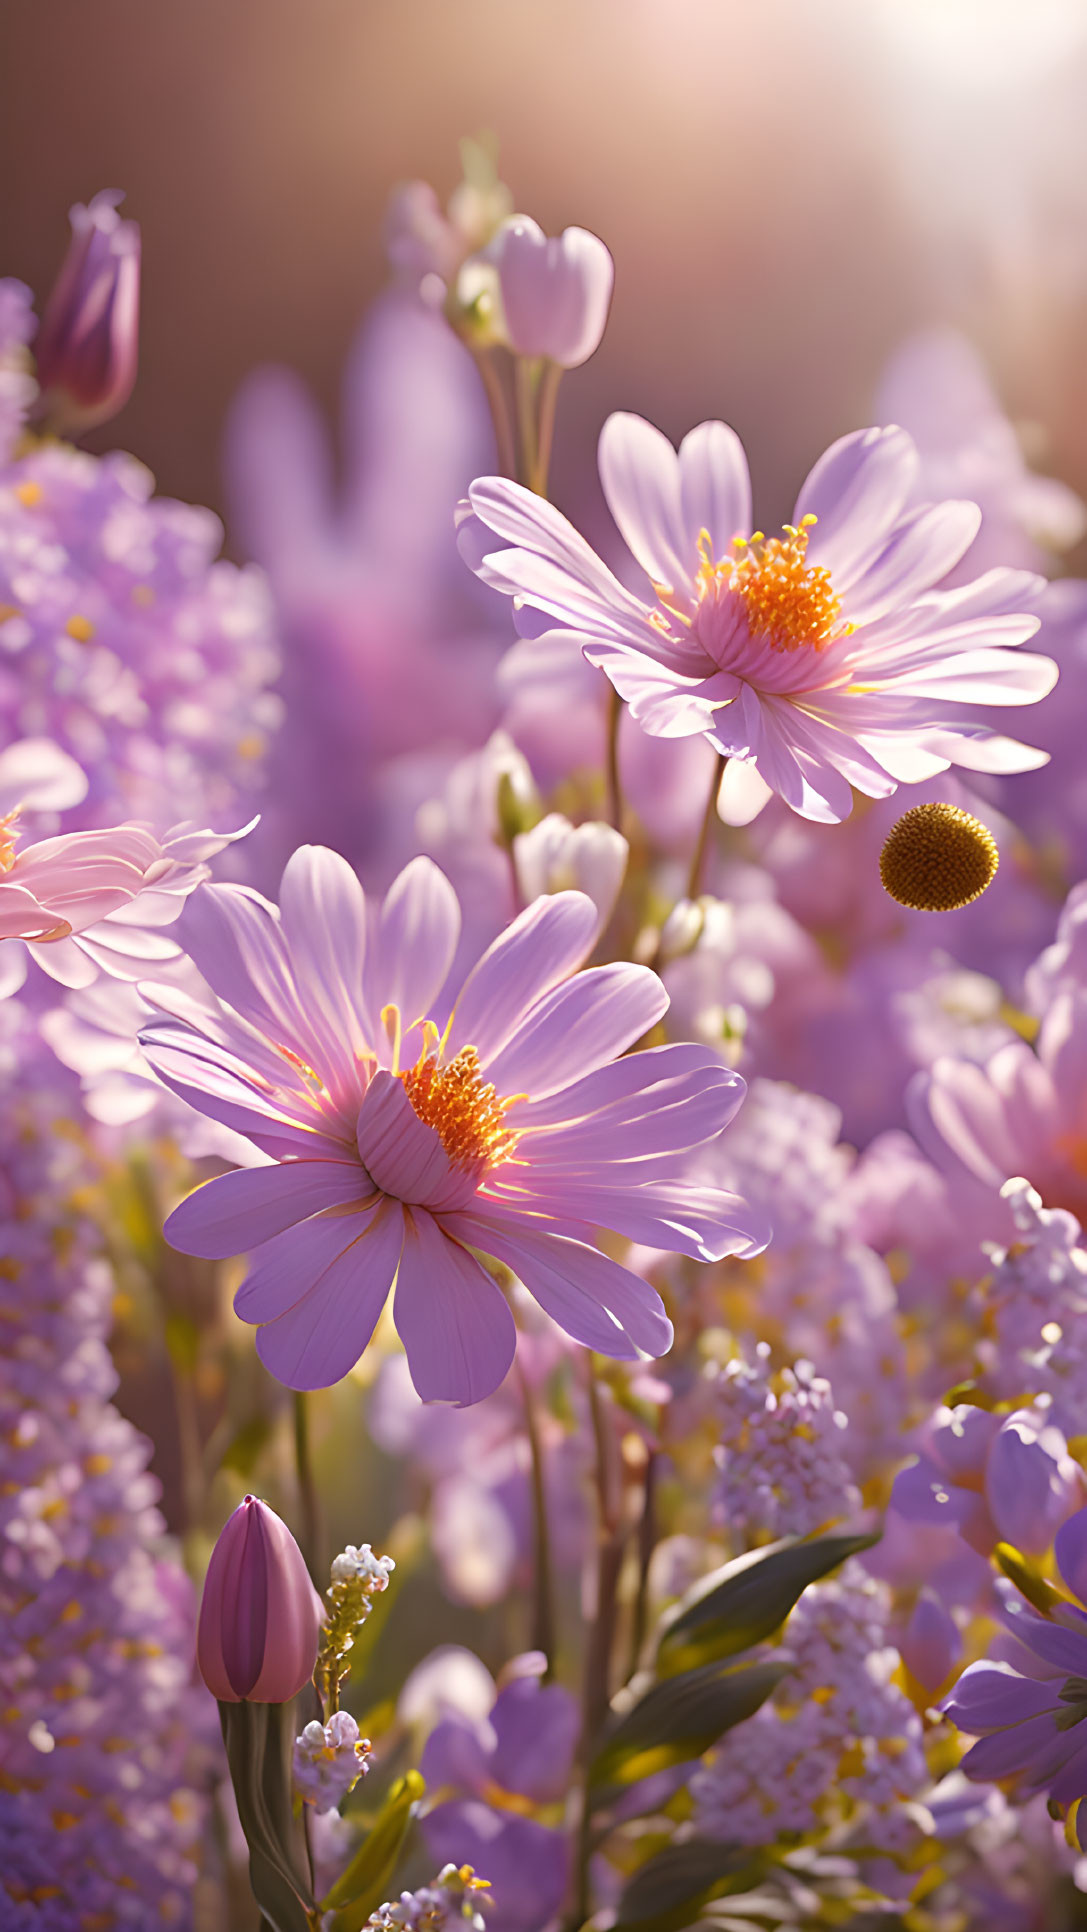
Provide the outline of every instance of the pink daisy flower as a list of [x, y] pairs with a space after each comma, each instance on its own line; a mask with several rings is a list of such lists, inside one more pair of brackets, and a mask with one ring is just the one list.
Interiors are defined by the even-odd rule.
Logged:
[[216, 1259], [249, 1252], [252, 1266], [234, 1301], [241, 1319], [258, 1325], [257, 1351], [272, 1374], [292, 1388], [321, 1388], [342, 1379], [363, 1352], [394, 1283], [394, 1317], [420, 1397], [466, 1405], [493, 1392], [514, 1358], [515, 1328], [508, 1301], [476, 1254], [504, 1262], [574, 1340], [621, 1360], [666, 1352], [673, 1331], [655, 1290], [594, 1245], [595, 1229], [707, 1259], [755, 1253], [765, 1240], [756, 1214], [731, 1193], [684, 1179], [686, 1151], [717, 1136], [739, 1106], [745, 1083], [701, 1047], [676, 1044], [621, 1057], [664, 1013], [668, 997], [653, 971], [623, 962], [579, 970], [597, 935], [598, 911], [586, 895], [568, 891], [534, 901], [489, 947], [452, 1000], [441, 996], [460, 932], [460, 909], [450, 883], [429, 859], [415, 859], [376, 908], [344, 859], [324, 848], [301, 847], [286, 865], [279, 908], [241, 886], [202, 887], [181, 919], [181, 939], [215, 995], [202, 1007], [163, 988], [143, 989], [160, 1010], [141, 1036], [146, 1055], [164, 1083], [204, 1113], [247, 1136], [269, 1164], [240, 1169], [197, 1188], [167, 1220], [166, 1237], [181, 1251]]
[[775, 791], [803, 817], [835, 823], [850, 813], [853, 788], [877, 798], [955, 765], [993, 773], [1031, 769], [1047, 758], [974, 720], [977, 706], [1032, 704], [1050, 691], [1058, 672], [1050, 659], [1011, 650], [1036, 632], [1039, 619], [1025, 610], [1042, 586], [1027, 572], [999, 569], [952, 590], [936, 589], [976, 536], [981, 514], [971, 502], [911, 503], [920, 460], [910, 437], [901, 428], [870, 429], [841, 438], [817, 463], [800, 492], [793, 521], [776, 537], [752, 529], [749, 476], [736, 433], [718, 421], [700, 425], [675, 450], [660, 432], [637, 416], [617, 413], [604, 425], [598, 454], [602, 486], [614, 519], [651, 586], [648, 597], [627, 590], [554, 506], [515, 483], [492, 477], [474, 483], [461, 513], [461, 550], [483, 581], [559, 621], [607, 676], [647, 734], [665, 737], [703, 736], [728, 760], [718, 807], [729, 822], [747, 823]]
[[[209, 875], [206, 860], [251, 830], [256, 820], [236, 834], [219, 834], [184, 824], [159, 838], [145, 825], [134, 823], [61, 834], [27, 844], [21, 842], [20, 805], [10, 805], [16, 782], [31, 804], [41, 806], [51, 784], [56, 798], [71, 803], [67, 768], [84, 778], [71, 759], [43, 741], [27, 741], [0, 755], [0, 941], [24, 941], [49, 976], [66, 987], [81, 989], [101, 976], [133, 980], [179, 956], [177, 944], [161, 930], [174, 922], [185, 898]], [[7, 947], [0, 963], [0, 999], [18, 990], [25, 979], [26, 961]]]

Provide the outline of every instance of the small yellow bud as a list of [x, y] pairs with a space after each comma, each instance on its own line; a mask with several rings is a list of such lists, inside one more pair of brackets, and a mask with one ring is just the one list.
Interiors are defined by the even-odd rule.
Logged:
[[964, 907], [986, 890], [995, 875], [1000, 858], [992, 833], [978, 820], [960, 808], [942, 801], [912, 807], [893, 827], [884, 844], [880, 859], [880, 874], [884, 888], [896, 902], [915, 910], [944, 911]]

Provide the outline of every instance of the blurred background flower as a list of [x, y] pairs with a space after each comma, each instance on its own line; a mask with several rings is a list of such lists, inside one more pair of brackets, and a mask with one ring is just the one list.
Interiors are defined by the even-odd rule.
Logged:
[[1087, 279], [1081, 242], [1087, 177], [1087, 16], [1078, 0], [882, 0], [861, 9], [847, 0], [772, 0], [755, 11], [728, 0], [522, 0], [513, 10], [492, 0], [419, 0], [401, 10], [325, 0], [316, 14], [285, 0], [194, 0], [183, 9], [134, 9], [124, 0], [66, 12], [61, 34], [39, 9], [17, 8], [6, 21], [0, 146], [19, 189], [2, 211], [4, 271], [46, 289], [67, 242], [66, 209], [116, 181], [145, 237], [140, 383], [117, 428], [171, 494], [226, 507], [215, 457], [228, 402], [254, 365], [271, 360], [295, 367], [331, 414], [345, 355], [365, 305], [386, 281], [382, 217], [393, 185], [422, 176], [446, 199], [457, 179], [456, 144], [465, 131], [492, 129], [500, 141], [502, 173], [548, 235], [575, 223], [604, 238], [615, 260], [616, 297], [604, 349], [576, 376], [578, 402], [561, 401], [556, 494], [571, 515], [606, 411], [634, 406], [674, 436], [716, 411], [753, 446], [758, 500], [780, 522], [808, 465], [833, 436], [867, 421], [882, 366], [911, 327], [943, 321], [965, 326], [988, 360], [1013, 419], [1031, 421], [1047, 470], [1082, 490], [1087, 482]]

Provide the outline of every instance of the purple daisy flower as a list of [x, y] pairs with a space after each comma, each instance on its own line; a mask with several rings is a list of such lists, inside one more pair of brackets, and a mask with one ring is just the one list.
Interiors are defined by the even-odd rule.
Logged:
[[[1048, 1616], [1040, 1614], [1006, 1585], [1005, 1623], [1014, 1641], [1004, 1643], [1004, 1657], [971, 1663], [941, 1707], [959, 1728], [978, 1739], [961, 1761], [966, 1776], [983, 1781], [1013, 1779], [1024, 1796], [1044, 1791], [1055, 1805], [1071, 1806], [1087, 1794], [1087, 1619], [1087, 1509], [1083, 1509], [1064, 1523], [1055, 1538], [1056, 1563], [1061, 1578], [1076, 1602], [1059, 1601]], [[1087, 1849], [1087, 1807], [1081, 1806], [1075, 1821], [1080, 1848]]]
[[701, 735], [728, 760], [718, 807], [729, 823], [747, 823], [776, 791], [803, 817], [837, 823], [851, 812], [852, 788], [877, 798], [955, 765], [993, 773], [1031, 769], [1046, 757], [971, 719], [971, 706], [1032, 704], [1052, 689], [1057, 669], [1049, 659], [1007, 651], [1035, 634], [1039, 619], [1026, 611], [1042, 587], [1028, 572], [997, 569], [955, 590], [935, 589], [976, 537], [981, 512], [968, 501], [912, 506], [919, 456], [901, 428], [870, 429], [841, 438], [821, 458], [801, 489], [792, 524], [772, 538], [751, 529], [750, 487], [744, 450], [734, 432], [719, 422], [704, 423], [685, 437], [678, 454], [662, 434], [636, 415], [616, 414], [604, 425], [598, 454], [602, 486], [614, 519], [651, 586], [650, 600], [626, 590], [558, 510], [516, 483], [490, 476], [473, 484], [461, 523], [461, 551], [484, 582], [561, 621], [592, 663], [602, 667], [644, 732], [669, 739]]
[[675, 1044], [620, 1058], [663, 1015], [668, 995], [652, 970], [623, 962], [578, 971], [596, 939], [598, 911], [588, 896], [571, 891], [536, 900], [487, 949], [453, 1000], [441, 996], [460, 933], [460, 906], [446, 877], [425, 857], [407, 866], [377, 910], [339, 854], [303, 846], [286, 865], [279, 909], [241, 886], [202, 887], [188, 904], [178, 935], [215, 996], [203, 1005], [159, 987], [144, 990], [160, 1011], [141, 1036], [149, 1061], [166, 1084], [204, 1113], [245, 1135], [270, 1162], [216, 1178], [189, 1196], [167, 1221], [167, 1237], [182, 1251], [214, 1259], [257, 1251], [234, 1305], [243, 1320], [259, 1325], [258, 1354], [288, 1387], [317, 1388], [339, 1381], [361, 1356], [394, 1281], [394, 1318], [422, 1399], [474, 1403], [501, 1383], [513, 1358], [516, 1332], [508, 1301], [476, 1252], [503, 1262], [573, 1339], [620, 1360], [666, 1352], [673, 1329], [653, 1288], [592, 1244], [595, 1229], [704, 1259], [755, 1252], [764, 1242], [759, 1218], [734, 1193], [684, 1178], [687, 1151], [716, 1137], [737, 1109], [745, 1084], [703, 1047]]
[[421, 1824], [428, 1851], [436, 1859], [465, 1859], [490, 1876], [495, 1898], [494, 1932], [535, 1932], [552, 1922], [562, 1903], [569, 1872], [569, 1844], [556, 1811], [569, 1790], [579, 1726], [577, 1702], [565, 1687], [540, 1681], [541, 1656], [532, 1654], [512, 1660], [488, 1719], [446, 1715], [431, 1733], [420, 1763], [429, 1791], [440, 1796]]

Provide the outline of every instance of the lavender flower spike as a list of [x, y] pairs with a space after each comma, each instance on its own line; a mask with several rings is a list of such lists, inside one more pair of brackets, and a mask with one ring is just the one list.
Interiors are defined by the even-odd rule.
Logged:
[[67, 254], [45, 309], [35, 350], [45, 413], [52, 429], [78, 434], [115, 416], [131, 395], [137, 370], [140, 279], [140, 234], [137, 224], [122, 219], [116, 211], [124, 195], [110, 190], [99, 193], [88, 206], [78, 204], [71, 209], [72, 236]]
[[310, 1580], [301, 1552], [283, 1521], [260, 1499], [248, 1495], [228, 1520], [214, 1548], [205, 1581], [197, 1638], [197, 1660], [204, 1682], [220, 1702], [287, 1703], [314, 1674], [324, 1607]]
[[380, 910], [370, 907], [348, 863], [325, 848], [303, 847], [287, 863], [279, 908], [237, 886], [202, 887], [185, 908], [178, 935], [217, 998], [203, 1006], [160, 987], [143, 991], [161, 1010], [140, 1038], [162, 1081], [205, 1113], [249, 1137], [267, 1162], [207, 1182], [169, 1217], [166, 1237], [182, 1251], [212, 1258], [257, 1251], [234, 1304], [242, 1319], [259, 1325], [257, 1353], [287, 1386], [313, 1389], [339, 1381], [361, 1356], [395, 1281], [394, 1317], [419, 1395], [464, 1406], [491, 1393], [509, 1370], [515, 1347], [513, 1313], [479, 1253], [506, 1264], [567, 1334], [588, 1347], [627, 1361], [667, 1351], [673, 1331], [655, 1289], [594, 1245], [598, 1228], [651, 1247], [707, 1259], [754, 1253], [765, 1241], [758, 1218], [735, 1194], [685, 1178], [690, 1150], [716, 1138], [739, 1106], [745, 1084], [704, 1048], [680, 1044], [627, 1054], [667, 1009], [667, 994], [653, 971], [624, 962], [578, 971], [598, 933], [598, 909], [586, 895], [568, 891], [535, 901], [492, 943], [452, 1000], [442, 993], [460, 934], [460, 906], [447, 879], [429, 859], [415, 859], [393, 884]]

